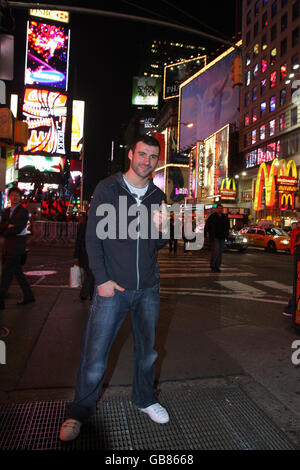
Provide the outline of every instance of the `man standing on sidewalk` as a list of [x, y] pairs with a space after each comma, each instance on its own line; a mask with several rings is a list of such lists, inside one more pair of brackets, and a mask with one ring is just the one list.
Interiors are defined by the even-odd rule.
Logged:
[[[83, 347], [76, 385], [74, 401], [67, 407], [66, 418], [60, 432], [60, 440], [67, 441], [75, 439], [79, 434], [81, 426], [94, 414], [95, 406], [104, 381], [109, 352], [119, 330], [129, 310], [131, 315], [131, 326], [134, 342], [134, 370], [132, 399], [135, 406], [150, 417], [155, 422], [163, 424], [169, 421], [168, 413], [158, 402], [154, 388], [155, 370], [154, 365], [157, 355], [154, 349], [156, 324], [158, 319], [160, 299], [159, 269], [157, 259], [157, 251], [167, 243], [167, 238], [162, 235], [167, 232], [168, 217], [165, 202], [167, 196], [149, 179], [157, 164], [160, 151], [159, 142], [152, 137], [143, 136], [132, 145], [129, 151], [130, 169], [124, 174], [118, 173], [101, 181], [96, 188], [91, 203], [87, 227], [86, 242], [90, 266], [95, 279], [95, 292], [89, 313], [89, 318], [83, 341]], [[112, 207], [113, 217], [106, 218]], [[107, 232], [103, 235], [103, 227], [107, 227]], [[135, 236], [132, 235], [133, 227], [135, 227]], [[153, 225], [156, 232], [153, 237]], [[156, 210], [161, 205], [162, 211]], [[115, 221], [111, 228], [111, 220]]]
[[211, 245], [211, 256], [210, 265], [212, 272], [221, 272], [220, 268], [222, 261], [222, 256], [224, 245], [225, 240], [228, 236], [229, 232], [229, 225], [227, 216], [223, 212], [223, 206], [219, 203], [217, 206], [216, 212], [212, 213], [208, 218], [205, 225], [205, 234], [208, 233]]

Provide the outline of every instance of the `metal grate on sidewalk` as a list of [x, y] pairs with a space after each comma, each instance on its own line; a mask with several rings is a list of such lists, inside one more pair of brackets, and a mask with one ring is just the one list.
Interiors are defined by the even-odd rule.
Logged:
[[161, 403], [167, 408], [170, 415], [170, 423], [163, 425], [154, 424], [145, 414], [135, 409], [131, 402], [129, 393], [116, 396], [104, 397], [99, 401], [96, 413], [89, 423], [83, 427], [80, 435], [74, 442], [62, 443], [58, 437], [60, 427], [64, 419], [66, 401], [40, 402], [0, 405], [0, 450], [200, 450], [204, 449], [219, 450], [289, 450], [296, 449], [288, 439], [239, 387], [231, 386], [202, 389], [193, 388], [170, 391], [162, 391], [159, 398]]

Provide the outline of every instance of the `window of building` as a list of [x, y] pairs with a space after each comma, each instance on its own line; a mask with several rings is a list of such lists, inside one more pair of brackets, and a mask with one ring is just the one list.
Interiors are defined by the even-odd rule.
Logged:
[[252, 109], [252, 123], [256, 122], [257, 120], [257, 109], [256, 107]]
[[249, 113], [246, 113], [244, 116], [244, 126], [248, 126], [250, 123], [250, 117]]
[[259, 45], [260, 44], [256, 43], [253, 48], [253, 57], [256, 58], [256, 57], [259, 53]]
[[281, 41], [280, 46], [280, 55], [283, 56], [287, 51], [287, 38], [285, 38]]
[[276, 47], [272, 49], [270, 55], [270, 65], [273, 66], [276, 64], [277, 49]]
[[272, 88], [276, 86], [276, 71], [272, 71], [274, 72], [271, 72], [270, 77], [270, 88]]
[[280, 89], [280, 106], [284, 105], [286, 102], [286, 90], [284, 87], [281, 91]]
[[249, 66], [251, 62], [250, 53], [247, 53], [246, 56], [246, 66]]
[[267, 108], [267, 106], [266, 102], [261, 102], [260, 107], [260, 113], [262, 117], [265, 113]]
[[246, 92], [245, 93], [245, 97], [244, 102], [245, 106], [248, 106], [250, 101], [250, 92], [248, 91]]
[[287, 28], [287, 24], [288, 20], [287, 14], [286, 12], [283, 16], [282, 14], [281, 21], [281, 31], [283, 31]]
[[268, 27], [267, 11], [265, 11], [262, 16], [262, 29], [264, 29], [267, 25]]
[[251, 30], [249, 30], [246, 35], [246, 45], [248, 46], [250, 42], [250, 37], [251, 39], [250, 34], [251, 34], [250, 31]]
[[258, 23], [257, 21], [254, 25], [253, 30], [253, 37], [255, 38], [257, 36], [258, 32]]
[[267, 37], [267, 33], [266, 33], [262, 36], [262, 40], [261, 47], [262, 51], [266, 50], [268, 46]]
[[300, 1], [298, 0], [293, 4], [292, 11], [292, 19], [294, 20], [299, 17], [299, 13], [300, 13], [299, 9], [300, 5]]
[[253, 86], [252, 93], [252, 101], [255, 101], [257, 98], [257, 86], [255, 86], [254, 88]]
[[280, 68], [280, 81], [285, 81], [287, 77], [287, 64], [282, 64]]
[[275, 131], [275, 119], [274, 119], [270, 121], [269, 124], [269, 135], [272, 136], [274, 135]]
[[271, 28], [271, 41], [274, 41], [276, 39], [277, 31], [277, 26], [275, 23]]
[[264, 73], [267, 69], [267, 60], [264, 58], [262, 58], [261, 63], [261, 72]]
[[285, 113], [282, 113], [279, 118], [279, 130], [281, 131], [285, 129], [286, 129], [286, 120]]
[[256, 64], [253, 69], [253, 79], [254, 79], [258, 76], [259, 70], [258, 64]]
[[260, 140], [261, 140], [265, 139], [266, 135], [266, 127], [265, 125], [261, 125], [260, 128]]
[[266, 89], [267, 79], [263, 79], [260, 84], [260, 92], [261, 96], [265, 93]]
[[277, 13], [277, 8], [278, 4], [277, 0], [276, 0], [272, 3], [271, 10], [271, 18], [273, 18]]
[[247, 147], [248, 145], [248, 133], [245, 133], [244, 136], [244, 147]]
[[251, 74], [250, 69], [248, 72], [247, 70], [246, 77], [246, 86], [249, 86], [251, 81]]
[[258, 0], [255, 2], [254, 9], [254, 15], [257, 16], [259, 12], [259, 0]]
[[270, 99], [270, 111], [274, 111], [276, 108], [276, 98], [275, 96], [271, 96]]
[[292, 57], [291, 61], [292, 69], [295, 70], [299, 68], [299, 63], [300, 65], [299, 59], [299, 55], [298, 53], [293, 56]]
[[292, 45], [293, 47], [297, 45], [299, 42], [299, 27], [295, 28], [292, 32]]
[[254, 129], [253, 131], [252, 129], [251, 138], [251, 143], [254, 144], [255, 144], [257, 139], [256, 138], [256, 129]]
[[249, 10], [247, 14], [246, 23], [247, 27], [251, 22], [251, 10]]
[[298, 112], [297, 114], [298, 109], [299, 108], [295, 107], [291, 109], [291, 126], [293, 126], [297, 124], [297, 116]]

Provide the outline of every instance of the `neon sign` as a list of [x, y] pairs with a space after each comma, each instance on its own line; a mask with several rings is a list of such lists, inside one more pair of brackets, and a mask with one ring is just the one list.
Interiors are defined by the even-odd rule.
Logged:
[[[297, 174], [297, 170], [295, 162], [291, 159], [288, 163], [283, 159], [279, 161], [276, 157], [270, 166], [262, 163], [259, 168], [255, 187], [254, 204], [254, 210], [257, 211], [261, 210], [263, 187], [265, 183], [265, 205], [271, 208], [274, 206], [276, 198], [276, 180], [277, 180], [279, 195], [279, 206], [283, 208], [286, 207], [289, 198], [284, 198], [281, 196], [286, 195], [286, 191], [295, 191], [298, 189]], [[292, 205], [294, 208], [294, 196], [292, 199]], [[291, 170], [292, 172], [292, 177], [288, 177]]]
[[[232, 178], [224, 178], [222, 181], [220, 189], [221, 199], [222, 200], [226, 200], [235, 201], [237, 192], [236, 187], [236, 183], [234, 179]], [[225, 187], [224, 189], [224, 185], [225, 183]], [[229, 187], [233, 186], [232, 187], [232, 188]]]
[[23, 107], [23, 119], [28, 123], [29, 131], [29, 136], [27, 145], [24, 149], [24, 153], [57, 156], [65, 155], [65, 138], [67, 114], [67, 96], [57, 91], [44, 90], [28, 88], [25, 91]]

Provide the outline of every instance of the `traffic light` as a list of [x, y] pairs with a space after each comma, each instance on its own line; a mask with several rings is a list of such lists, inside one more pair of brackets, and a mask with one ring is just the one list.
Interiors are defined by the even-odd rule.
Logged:
[[243, 84], [242, 67], [242, 57], [238, 55], [234, 58], [232, 68], [232, 88], [233, 88], [237, 85], [241, 85]]

